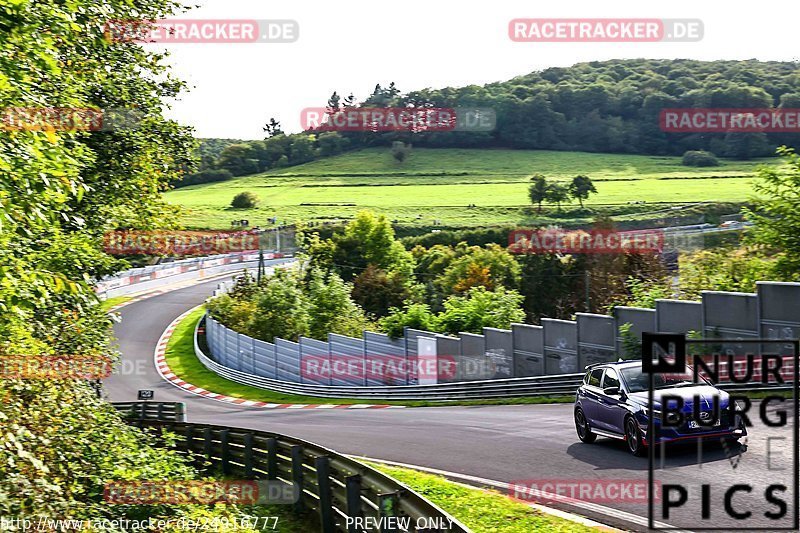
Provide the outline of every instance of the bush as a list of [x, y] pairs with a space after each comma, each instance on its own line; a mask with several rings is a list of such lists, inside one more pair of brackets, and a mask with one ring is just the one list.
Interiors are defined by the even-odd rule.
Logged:
[[252, 208], [256, 207], [260, 200], [256, 194], [248, 191], [237, 194], [233, 199], [231, 203], [232, 207], [241, 209], [248, 208]]
[[683, 153], [682, 163], [684, 166], [701, 167], [719, 166], [719, 162], [713, 153], [705, 151], [694, 151], [690, 150]]
[[401, 141], [395, 141], [392, 143], [391, 152], [392, 156], [397, 162], [402, 163], [407, 159], [410, 154], [411, 148], [411, 144], [406, 144]]

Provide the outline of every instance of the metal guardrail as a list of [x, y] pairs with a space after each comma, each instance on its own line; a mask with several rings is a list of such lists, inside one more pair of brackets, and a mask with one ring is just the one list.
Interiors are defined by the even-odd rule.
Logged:
[[181, 422], [185, 422], [185, 404], [182, 402], [154, 402], [140, 401], [138, 402], [112, 402], [111, 404], [125, 419], [148, 420], [163, 420]]
[[[129, 423], [137, 427], [166, 429], [180, 437], [175, 444], [179, 450], [190, 453], [198, 467], [207, 466], [221, 470], [222, 475], [282, 482], [299, 488], [299, 498], [293, 503], [293, 511], [300, 513], [315, 513], [319, 518], [320, 530], [324, 533], [342, 532], [351, 533], [425, 532], [434, 533], [469, 533], [469, 529], [443, 510], [400, 482], [360, 462], [308, 441], [269, 432], [166, 420], [128, 419]], [[359, 528], [354, 521], [347, 525], [347, 517], [372, 519], [360, 522]], [[387, 526], [391, 517], [396, 528]], [[408, 527], [403, 527], [404, 521], [395, 519], [408, 519]]]
[[198, 330], [203, 321], [199, 321], [195, 328], [194, 343], [196, 356], [206, 368], [225, 378], [238, 383], [280, 392], [329, 398], [345, 398], [395, 400], [459, 400], [560, 395], [574, 394], [584, 374], [569, 374], [440, 384], [385, 386], [334, 386], [294, 383], [257, 376], [223, 366], [211, 359], [200, 347], [198, 341]]
[[[234, 382], [279, 392], [326, 398], [391, 400], [414, 400], [445, 401], [545, 396], [574, 395], [584, 376], [584, 372], [567, 374], [423, 385], [373, 386], [330, 386], [287, 382], [258, 376], [226, 367], [212, 360], [201, 348], [198, 341], [198, 330], [202, 323], [202, 319], [195, 327], [194, 341], [195, 353], [203, 365], [211, 371]], [[791, 389], [790, 383], [784, 386], [764, 385], [742, 385], [731, 383], [722, 383], [717, 385], [724, 390], [746, 392], [769, 390], [778, 391]]]

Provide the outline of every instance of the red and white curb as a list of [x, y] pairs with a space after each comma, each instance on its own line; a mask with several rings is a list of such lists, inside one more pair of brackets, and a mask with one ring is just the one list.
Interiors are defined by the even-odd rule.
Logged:
[[364, 404], [279, 404], [255, 401], [232, 397], [212, 392], [184, 381], [171, 370], [166, 360], [165, 355], [167, 345], [178, 324], [187, 316], [201, 306], [197, 306], [183, 313], [171, 322], [159, 338], [154, 354], [154, 360], [157, 371], [163, 379], [175, 386], [193, 394], [221, 402], [249, 407], [268, 409], [373, 409], [402, 408], [406, 406]]

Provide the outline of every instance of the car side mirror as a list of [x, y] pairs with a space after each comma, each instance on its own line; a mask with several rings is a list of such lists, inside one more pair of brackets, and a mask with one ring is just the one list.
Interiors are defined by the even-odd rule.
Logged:
[[620, 394], [620, 388], [618, 387], [608, 387], [603, 389], [604, 394], [611, 396], [612, 395], [616, 395]]

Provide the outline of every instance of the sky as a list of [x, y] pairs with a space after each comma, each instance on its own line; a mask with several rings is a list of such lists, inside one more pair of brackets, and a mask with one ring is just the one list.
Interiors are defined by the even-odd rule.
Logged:
[[[509, 0], [482, 2], [446, 0], [408, 0], [397, 2], [354, 0], [332, 3], [315, 0], [203, 0], [179, 19], [205, 19], [296, 20], [300, 37], [293, 43], [195, 43], [147, 44], [148, 49], [168, 49], [174, 74], [188, 83], [190, 90], [172, 103], [166, 115], [194, 128], [196, 137], [263, 139], [262, 126], [274, 116], [287, 132], [298, 132], [303, 108], [324, 107], [332, 91], [364, 99], [378, 83], [386, 85], [393, 81], [403, 91], [495, 82], [554, 66], [567, 66], [580, 62], [624, 58], [749, 59], [795, 61], [800, 58], [796, 43], [796, 18], [769, 4], [754, 5], [750, 2], [705, 2], [681, 0], [657, 3], [625, 0], [552, 2]], [[552, 43], [512, 41], [507, 33], [510, 20], [518, 18], [629, 18], [700, 19], [703, 23], [703, 39], [698, 42]]]

